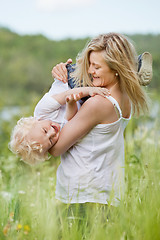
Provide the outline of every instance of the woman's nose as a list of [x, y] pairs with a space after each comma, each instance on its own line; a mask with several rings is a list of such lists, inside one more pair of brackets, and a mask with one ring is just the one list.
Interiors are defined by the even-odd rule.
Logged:
[[93, 67], [89, 66], [88, 72], [89, 74], [93, 74], [94, 72]]

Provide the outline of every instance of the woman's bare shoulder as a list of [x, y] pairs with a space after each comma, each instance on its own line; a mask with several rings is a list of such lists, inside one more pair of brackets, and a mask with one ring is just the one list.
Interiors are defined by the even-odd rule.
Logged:
[[113, 105], [109, 99], [105, 97], [99, 96], [101, 95], [96, 95], [96, 96], [89, 98], [83, 105], [83, 106], [90, 115], [91, 116], [93, 116], [97, 118], [98, 123], [109, 123], [114, 121], [117, 120], [116, 117], [116, 113]]
[[111, 109], [113, 108], [113, 104], [108, 100], [108, 98], [100, 96], [101, 95], [96, 95], [93, 97], [91, 97], [83, 104], [86, 105], [87, 108], [93, 108], [95, 110], [102, 110], [104, 106], [106, 109], [106, 107]]

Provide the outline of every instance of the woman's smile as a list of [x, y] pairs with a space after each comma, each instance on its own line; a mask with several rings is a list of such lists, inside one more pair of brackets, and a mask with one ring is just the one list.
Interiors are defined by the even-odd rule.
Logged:
[[111, 70], [108, 65], [104, 59], [103, 55], [103, 51], [92, 51], [90, 54], [89, 63], [89, 67], [88, 72], [92, 77], [92, 82], [95, 87], [107, 87], [112, 86], [115, 81], [115, 75], [114, 71]]

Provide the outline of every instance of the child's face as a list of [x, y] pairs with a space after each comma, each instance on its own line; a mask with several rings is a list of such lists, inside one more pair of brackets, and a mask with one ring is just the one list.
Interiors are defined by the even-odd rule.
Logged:
[[42, 154], [47, 152], [57, 141], [59, 137], [60, 129], [60, 125], [57, 123], [53, 122], [50, 120], [37, 120], [37, 122], [32, 128], [27, 136], [27, 137], [29, 140], [30, 141], [35, 141], [41, 144], [43, 149], [43, 150]]

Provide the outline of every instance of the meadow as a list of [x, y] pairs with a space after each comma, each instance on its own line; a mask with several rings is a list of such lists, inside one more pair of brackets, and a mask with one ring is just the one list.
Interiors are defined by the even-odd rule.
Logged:
[[148, 116], [142, 116], [138, 119], [133, 117], [125, 132], [125, 193], [123, 198], [118, 207], [114, 208], [110, 206], [104, 211], [98, 205], [89, 208], [84, 218], [80, 219], [67, 219], [68, 205], [62, 206], [55, 198], [56, 170], [60, 162], [60, 158], [51, 158], [47, 161], [35, 167], [31, 167], [21, 161], [9, 150], [8, 145], [12, 128], [20, 117], [32, 115], [34, 107], [37, 102], [48, 89], [53, 81], [51, 74], [51, 70], [54, 65], [71, 57], [74, 63], [77, 54], [84, 46], [89, 39], [67, 39], [60, 41], [52, 41], [41, 35], [29, 36], [21, 36], [13, 32], [8, 29], [0, 28], [0, 131], [0, 240], [79, 240], [83, 239], [90, 240], [160, 240], [160, 234], [160, 136], [160, 99], [159, 95], [160, 83], [159, 79], [160, 73], [160, 34], [156, 35], [146, 34], [148, 35], [138, 34], [129, 36], [135, 43], [138, 54], [148, 50], [153, 56], [153, 79], [148, 89], [151, 100], [151, 110]]
[[[62, 207], [60, 203], [54, 197], [56, 178], [56, 170], [60, 161], [59, 158], [52, 158], [44, 163], [35, 167], [31, 167], [25, 164], [9, 151], [8, 146], [11, 130], [20, 116], [24, 115], [23, 111], [13, 116], [12, 119], [1, 119], [1, 126], [0, 130], [2, 138], [0, 144], [1, 153], [0, 158], [1, 165], [0, 170], [0, 239], [14, 240], [56, 240], [60, 239], [67, 240], [85, 239], [90, 240], [105, 239], [110, 240], [114, 239], [119, 240], [133, 239], [138, 240], [160, 240], [160, 142], [159, 134], [160, 132], [160, 123], [159, 119], [160, 115], [159, 102], [157, 103], [156, 113], [153, 106], [148, 117], [142, 117], [139, 119], [133, 118], [129, 124], [125, 133], [125, 145], [126, 159], [125, 170], [126, 174], [125, 181], [126, 188], [124, 197], [119, 206], [115, 208], [108, 206], [107, 213], [108, 217], [104, 217], [98, 206], [79, 222], [79, 220], [68, 220], [65, 213], [67, 210], [68, 206]], [[32, 108], [25, 110], [26, 117], [31, 114]]]

